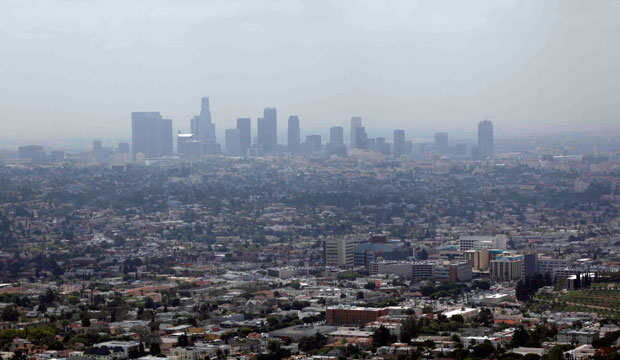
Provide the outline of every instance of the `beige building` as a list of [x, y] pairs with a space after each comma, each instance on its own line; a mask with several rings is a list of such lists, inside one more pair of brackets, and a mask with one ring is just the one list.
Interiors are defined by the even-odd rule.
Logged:
[[522, 262], [520, 258], [513, 258], [503, 257], [496, 260], [492, 260], [490, 263], [490, 274], [493, 279], [503, 281], [507, 281], [518, 280], [521, 276], [521, 272]]
[[473, 269], [481, 271], [485, 271], [489, 269], [489, 250], [485, 248], [480, 250], [468, 250], [464, 252], [464, 256], [466, 261], [467, 261], [471, 264]]
[[355, 242], [353, 239], [343, 238], [332, 238], [324, 241], [323, 246], [325, 264], [329, 266], [349, 267], [354, 265], [354, 252]]

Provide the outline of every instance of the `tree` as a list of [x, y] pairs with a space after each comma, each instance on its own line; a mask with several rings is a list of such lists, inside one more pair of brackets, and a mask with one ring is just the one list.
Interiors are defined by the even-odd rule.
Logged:
[[493, 315], [490, 309], [487, 308], [483, 308], [479, 313], [476, 318], [476, 321], [482, 325], [486, 326], [490, 326], [493, 325]]
[[512, 342], [512, 346], [515, 347], [519, 347], [523, 346], [528, 342], [529, 338], [529, 333], [521, 326], [519, 326], [515, 331], [513, 335]]
[[144, 307], [148, 309], [153, 309], [155, 308], [155, 304], [152, 298], [148, 297], [147, 296], [144, 303]]
[[7, 306], [3, 311], [1, 316], [3, 321], [12, 322], [18, 321], [19, 319], [19, 313], [14, 306]]
[[189, 341], [187, 335], [183, 334], [178, 337], [178, 344], [179, 346], [184, 348], [188, 346], [189, 345]]
[[456, 314], [449, 319], [452, 321], [454, 321], [462, 324], [463, 322], [464, 324], [464, 319], [462, 315]]
[[318, 332], [313, 336], [302, 337], [299, 342], [299, 349], [302, 351], [307, 353], [314, 350], [318, 350], [322, 348], [326, 343], [326, 339]]
[[411, 336], [407, 330], [402, 330], [400, 336], [400, 342], [407, 344], [410, 343], [411, 339]]
[[472, 283], [472, 287], [473, 289], [477, 288], [483, 290], [489, 290], [491, 285], [490, 284], [488, 281], [481, 280], [477, 280]]
[[155, 356], [160, 354], [161, 352], [160, 346], [158, 342], [154, 342], [156, 343], [151, 344], [149, 352], [151, 356], [152, 355]]
[[476, 356], [480, 358], [485, 358], [494, 353], [495, 349], [491, 343], [487, 340], [482, 343], [475, 346], [474, 345], [473, 351]]
[[559, 346], [554, 346], [549, 352], [549, 353], [544, 355], [542, 359], [545, 360], [564, 360], [564, 353], [561, 347]]
[[373, 346], [377, 347], [386, 346], [390, 344], [391, 336], [389, 330], [382, 325], [377, 329], [374, 331], [373, 336]]
[[368, 283], [364, 285], [364, 288], [368, 290], [375, 290], [376, 286], [377, 285], [373, 282], [369, 281], [370, 282], [366, 282]]
[[401, 326], [402, 331], [407, 333], [410, 339], [412, 338], [416, 338], [419, 334], [420, 330], [420, 325], [418, 321], [412, 315], [404, 320]]
[[21, 350], [16, 350], [12, 356], [11, 355], [10, 360], [27, 360], [28, 358], [26, 354]]
[[81, 323], [83, 327], [88, 327], [91, 325], [90, 318], [90, 317], [87, 311], [80, 313], [80, 315]]

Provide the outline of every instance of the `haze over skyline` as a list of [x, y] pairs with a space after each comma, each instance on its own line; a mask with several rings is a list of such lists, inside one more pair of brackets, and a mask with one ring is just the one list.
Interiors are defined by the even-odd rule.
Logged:
[[496, 126], [498, 135], [538, 130], [543, 132], [584, 130], [607, 132], [620, 132], [620, 74], [617, 70], [620, 54], [615, 42], [620, 36], [620, 3], [611, 1], [395, 1], [387, 5], [374, 1], [109, 1], [105, 2], [62, 0], [40, 2], [24, 0], [3, 0], [0, 6], [0, 55], [3, 65], [0, 69], [0, 119], [2, 140], [85, 137], [128, 137], [131, 133], [130, 115], [134, 111], [159, 111], [164, 117], [173, 119], [174, 129], [189, 130], [189, 119], [200, 111], [200, 97], [210, 96], [213, 121], [219, 133], [234, 126], [237, 117], [252, 117], [253, 132], [264, 107], [277, 107], [279, 134], [285, 129], [288, 115], [299, 115], [302, 132], [348, 124], [350, 116], [361, 115], [367, 128], [405, 128], [408, 139], [418, 132], [461, 130], [474, 134], [477, 123], [488, 116]]

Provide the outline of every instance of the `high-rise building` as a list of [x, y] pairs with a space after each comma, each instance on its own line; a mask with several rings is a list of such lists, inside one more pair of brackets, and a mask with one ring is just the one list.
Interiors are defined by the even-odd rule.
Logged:
[[375, 139], [375, 143], [377, 151], [378, 152], [386, 156], [390, 156], [391, 152], [391, 145], [390, 143], [386, 143], [386, 139], [383, 137], [378, 137], [376, 138]]
[[158, 156], [169, 156], [173, 155], [173, 140], [172, 119], [162, 119], [159, 123], [157, 135], [158, 151]]
[[490, 261], [490, 274], [492, 279], [503, 281], [510, 281], [517, 280], [521, 277], [522, 261], [522, 257], [502, 257], [495, 260]]
[[406, 156], [407, 155], [411, 155], [413, 150], [413, 142], [409, 140], [407, 141], [405, 141], [405, 148], [404, 148]]
[[172, 120], [162, 118], [159, 112], [132, 112], [132, 152], [134, 159], [138, 153], [143, 153], [145, 158], [153, 158], [168, 155], [172, 155]]
[[528, 254], [524, 254], [524, 265], [522, 270], [523, 274], [521, 275], [526, 276], [531, 275], [537, 272], [537, 254], [535, 253], [530, 253]]
[[120, 142], [118, 145], [118, 152], [122, 154], [125, 154], [130, 152], [130, 147], [129, 143], [125, 142]]
[[335, 126], [330, 128], [330, 143], [335, 145], [339, 145], [344, 144], [344, 142], [343, 127], [339, 126]]
[[154, 158], [159, 156], [158, 151], [158, 139], [157, 132], [162, 118], [159, 112], [132, 112], [132, 153], [135, 159], [137, 153], [143, 153], [146, 158]]
[[310, 147], [311, 151], [315, 152], [321, 150], [321, 136], [319, 135], [308, 135], [306, 138], [306, 142]]
[[46, 158], [46, 154], [43, 146], [35, 145], [28, 145], [24, 146], [20, 146], [18, 149], [19, 159], [30, 159], [34, 163], [41, 163], [45, 162]]
[[358, 136], [357, 133], [357, 129], [361, 127], [362, 127], [362, 121], [361, 117], [352, 117], [350, 123], [350, 145], [351, 149], [358, 148], [357, 143]]
[[260, 148], [266, 152], [275, 151], [277, 144], [277, 113], [276, 108], [265, 108], [263, 118], [258, 118], [258, 124], [257, 128], [258, 132], [258, 144]]
[[199, 118], [198, 133], [198, 140], [202, 142], [203, 144], [214, 143], [216, 142], [215, 124], [212, 123], [210, 108], [209, 99], [208, 97], [203, 97], [201, 100], [201, 110]]
[[365, 149], [373, 151], [377, 151], [376, 143], [375, 138], [367, 138], [366, 141]]
[[356, 128], [354, 132], [356, 137], [355, 140], [355, 144], [354, 148], [361, 149], [367, 149], [367, 140], [368, 140], [366, 132], [364, 127], [361, 126]]
[[436, 132], [434, 138], [434, 146], [435, 150], [444, 153], [447, 151], [448, 147], [448, 134], [445, 132]]
[[65, 152], [61, 150], [52, 150], [50, 156], [50, 160], [52, 163], [56, 163], [64, 161], [65, 156]]
[[225, 144], [226, 154], [230, 156], [242, 156], [240, 131], [237, 129], [227, 129], [225, 132]]
[[193, 136], [196, 141], [200, 138], [200, 115], [199, 117], [198, 115], [193, 117], [190, 121], [190, 132]]
[[350, 267], [354, 265], [354, 249], [355, 243], [352, 239], [342, 238], [329, 238], [323, 242], [323, 255], [325, 263], [328, 266]]
[[493, 157], [494, 151], [494, 146], [493, 123], [488, 120], [483, 120], [478, 125], [478, 158], [483, 159]]
[[102, 145], [102, 141], [100, 140], [95, 140], [93, 141], [92, 154], [96, 161], [101, 163], [105, 162], [107, 154]]
[[299, 118], [295, 115], [291, 115], [288, 120], [288, 130], [287, 128], [288, 134], [287, 133], [288, 152], [295, 153], [299, 151], [300, 141], [300, 129]]
[[393, 133], [393, 156], [395, 157], [399, 157], [405, 153], [405, 131], [400, 129], [396, 129]]
[[237, 118], [237, 129], [239, 130], [240, 136], [241, 155], [247, 155], [248, 150], [251, 148], [251, 118]]
[[488, 270], [490, 258], [489, 256], [489, 252], [488, 248], [484, 248], [479, 250], [473, 250], [473, 249], [465, 251], [463, 253], [465, 260], [472, 264], [473, 269], [484, 271]]
[[[180, 155], [187, 155], [188, 149], [188, 145], [190, 142], [194, 142], [199, 143], [198, 141], [194, 139], [194, 135], [190, 133], [191, 134], [178, 133], [177, 136], [177, 153]], [[202, 155], [202, 151], [200, 151], [200, 155]]]

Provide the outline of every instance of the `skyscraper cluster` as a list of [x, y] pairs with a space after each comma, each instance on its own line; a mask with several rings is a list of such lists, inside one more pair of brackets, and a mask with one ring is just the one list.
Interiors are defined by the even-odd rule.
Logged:
[[[257, 118], [256, 128], [257, 134], [253, 142], [251, 118], [247, 117], [237, 118], [235, 128], [225, 130], [223, 150], [217, 142], [215, 126], [212, 120], [209, 97], [202, 97], [200, 114], [190, 118], [189, 133], [177, 133], [177, 154], [187, 157], [196, 157], [209, 154], [225, 154], [231, 156], [258, 156], [277, 153], [304, 154], [316, 154], [346, 156], [348, 150], [366, 150], [397, 158], [404, 156], [424, 159], [427, 145], [406, 140], [405, 129], [394, 129], [391, 143], [384, 137], [369, 137], [360, 116], [353, 116], [350, 120], [350, 141], [348, 149], [344, 142], [344, 129], [340, 126], [330, 127], [329, 140], [323, 146], [321, 134], [308, 134], [302, 143], [300, 118], [296, 115], [290, 115], [287, 124], [287, 139], [286, 146], [278, 144], [277, 108], [271, 107], [264, 108], [262, 117]], [[172, 155], [173, 151], [172, 140], [172, 120], [165, 119], [157, 112], [134, 112], [132, 116], [132, 153], [135, 159], [140, 152], [146, 158], [151, 158]], [[435, 153], [463, 156], [470, 156], [477, 159], [485, 159], [493, 157], [493, 124], [487, 120], [478, 123], [478, 145], [469, 149], [465, 143], [449, 147], [447, 132], [439, 132], [435, 134], [433, 146]]]

